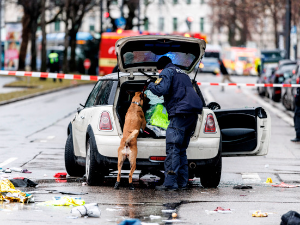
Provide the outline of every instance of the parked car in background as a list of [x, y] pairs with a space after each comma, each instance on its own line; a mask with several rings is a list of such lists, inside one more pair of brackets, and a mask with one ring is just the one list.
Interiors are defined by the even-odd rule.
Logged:
[[[279, 62], [279, 66], [277, 70], [272, 75], [269, 80], [269, 83], [276, 84], [283, 84], [285, 80], [286, 79], [291, 77], [292, 75], [292, 71], [296, 69], [297, 64], [296, 61], [286, 61], [285, 59], [285, 62]], [[281, 99], [281, 94], [282, 96], [281, 89], [283, 88], [279, 87], [267, 87], [267, 96], [271, 99], [276, 102], [279, 102]]]
[[215, 75], [220, 73], [220, 67], [218, 61], [218, 59], [217, 58], [209, 57], [204, 57], [199, 66], [200, 70], [200, 72], [205, 73], [211, 73], [215, 74]]
[[[272, 64], [268, 65], [266, 65], [263, 71], [263, 72], [259, 78], [258, 77], [257, 83], [260, 84], [264, 84], [269, 83], [269, 81], [272, 75], [275, 71], [276, 69], [276, 65]], [[266, 96], [267, 90], [267, 88], [265, 87], [257, 87], [258, 94], [261, 96]]]
[[[294, 111], [295, 107], [295, 96], [297, 92], [297, 88], [295, 87], [285, 87], [283, 88], [282, 89], [282, 103], [287, 110], [289, 110]], [[286, 79], [284, 83], [287, 84], [299, 84], [300, 78], [300, 65], [297, 65], [295, 70], [293, 70], [292, 75], [290, 78]]]

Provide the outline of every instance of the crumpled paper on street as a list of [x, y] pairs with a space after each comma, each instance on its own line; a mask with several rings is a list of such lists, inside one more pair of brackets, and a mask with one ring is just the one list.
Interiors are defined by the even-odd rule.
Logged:
[[80, 206], [85, 205], [85, 201], [81, 199], [77, 199], [72, 197], [66, 196], [64, 196], [57, 199], [55, 199], [51, 201], [47, 201], [42, 203], [43, 205], [54, 206]]
[[7, 179], [2, 179], [4, 180], [0, 180], [0, 201], [9, 201], [25, 203], [30, 201], [28, 200], [33, 196], [28, 194], [27, 194], [19, 190], [15, 189], [14, 185]]
[[252, 217], [268, 217], [268, 213], [264, 212], [264, 213], [259, 210], [255, 212], [252, 214]]

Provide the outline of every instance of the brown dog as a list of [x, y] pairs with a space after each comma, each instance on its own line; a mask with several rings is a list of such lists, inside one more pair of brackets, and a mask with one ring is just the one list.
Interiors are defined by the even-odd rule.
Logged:
[[114, 188], [119, 189], [120, 182], [121, 176], [121, 169], [126, 158], [129, 160], [131, 169], [129, 175], [129, 189], [134, 191], [134, 187], [132, 183], [132, 175], [136, 168], [137, 146], [137, 138], [139, 134], [140, 129], [144, 130], [146, 126], [146, 122], [142, 108], [143, 104], [143, 97], [141, 92], [136, 92], [134, 98], [133, 96], [132, 102], [126, 114], [125, 118], [125, 122], [123, 130], [123, 138], [121, 139], [120, 146], [118, 149], [118, 172], [117, 181]]

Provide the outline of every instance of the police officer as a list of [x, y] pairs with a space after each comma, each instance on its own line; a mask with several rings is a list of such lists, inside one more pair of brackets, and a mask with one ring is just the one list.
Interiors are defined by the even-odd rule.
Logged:
[[[59, 55], [57, 53], [52, 50], [51, 50], [50, 54], [48, 56], [48, 66], [50, 70], [50, 72], [54, 73], [58, 73], [59, 71]], [[56, 78], [53, 78], [53, 82], [56, 82]], [[62, 79], [58, 79], [60, 80], [61, 83], [62, 81]]]
[[295, 96], [295, 104], [294, 121], [294, 125], [296, 133], [296, 138], [295, 138], [290, 141], [295, 142], [300, 142], [300, 88], [297, 88], [297, 94]]
[[164, 96], [164, 103], [169, 116], [170, 122], [166, 132], [166, 154], [167, 156], [164, 163], [165, 171], [165, 176], [164, 185], [155, 187], [158, 190], [171, 190], [186, 189], [188, 180], [188, 163], [186, 154], [186, 150], [189, 144], [191, 135], [194, 131], [197, 122], [198, 116], [202, 111], [203, 103], [193, 88], [190, 77], [179, 68], [173, 64], [169, 57], [163, 56], [157, 61], [157, 68], [160, 74], [155, 83], [150, 80], [146, 81], [149, 83], [148, 88], [151, 92], [158, 96]]

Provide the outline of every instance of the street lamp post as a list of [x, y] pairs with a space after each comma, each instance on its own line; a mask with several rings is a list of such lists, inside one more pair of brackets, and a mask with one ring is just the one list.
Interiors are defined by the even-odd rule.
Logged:
[[286, 59], [290, 59], [290, 41], [291, 25], [291, 0], [286, 0], [286, 28], [285, 33], [286, 31], [286, 35], [285, 39], [286, 38], [285, 42], [286, 42], [285, 46], [286, 50]]

